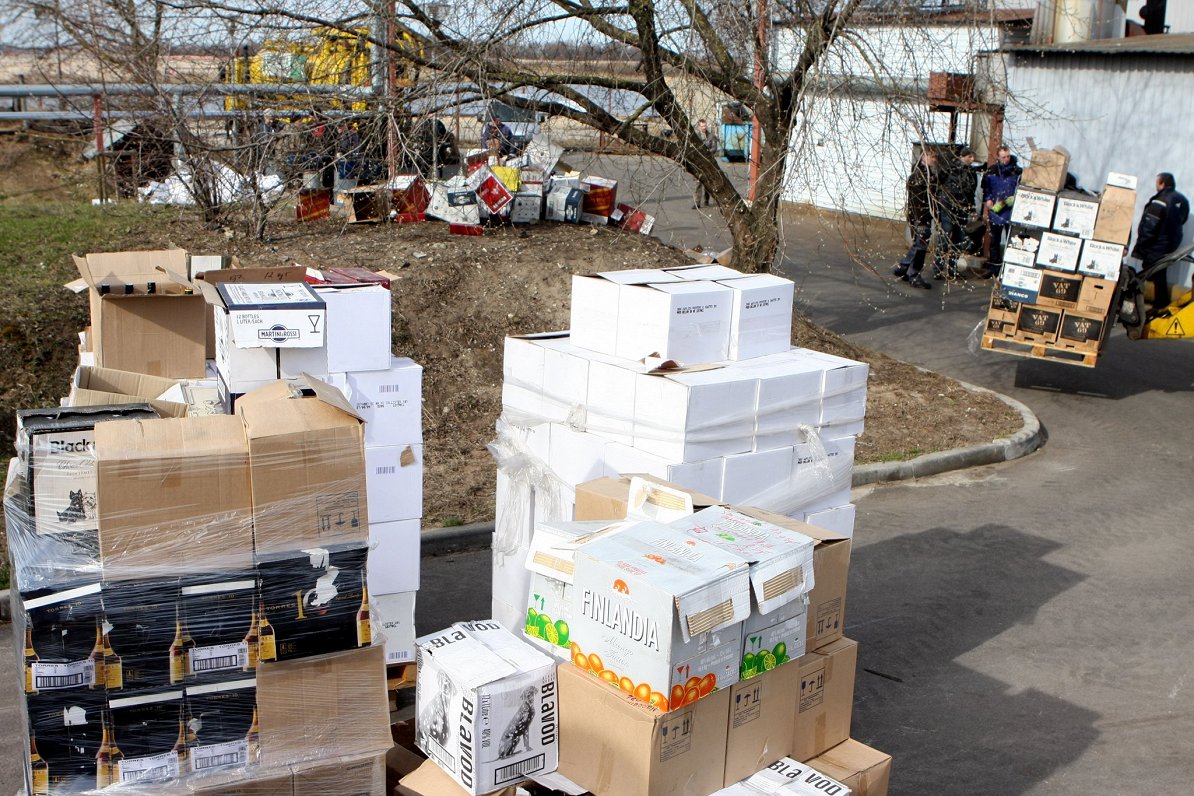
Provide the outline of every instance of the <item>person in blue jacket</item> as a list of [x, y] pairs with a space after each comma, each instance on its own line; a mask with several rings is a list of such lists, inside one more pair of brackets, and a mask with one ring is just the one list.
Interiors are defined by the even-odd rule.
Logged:
[[1014, 197], [1022, 170], [1013, 154], [1005, 144], [997, 150], [996, 160], [988, 168], [982, 180], [983, 204], [986, 217], [991, 228], [990, 254], [984, 270], [980, 274], [984, 279], [998, 275], [1001, 270]]
[[[1183, 238], [1183, 227], [1189, 216], [1189, 201], [1184, 195], [1176, 191], [1174, 176], [1166, 171], [1156, 176], [1157, 193], [1151, 197], [1145, 207], [1137, 229], [1137, 238], [1131, 254], [1141, 260], [1142, 271], [1147, 271], [1158, 261], [1178, 248]], [[1166, 269], [1162, 268], [1150, 277], [1154, 290], [1153, 307], [1156, 312], [1169, 306], [1170, 298]]]

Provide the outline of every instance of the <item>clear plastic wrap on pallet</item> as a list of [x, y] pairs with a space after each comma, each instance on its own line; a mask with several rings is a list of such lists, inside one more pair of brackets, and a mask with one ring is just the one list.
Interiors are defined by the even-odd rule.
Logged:
[[[15, 578], [12, 597], [23, 680], [27, 783], [32, 794], [108, 792], [107, 785], [120, 783], [120, 793], [250, 793], [257, 783], [278, 780], [283, 791], [313, 793], [336, 772], [323, 761], [360, 760], [361, 782], [375, 782], [389, 740], [384, 643], [387, 628], [412, 636], [413, 599], [398, 600], [373, 622], [366, 570], [369, 553], [362, 422], [341, 397], [279, 383], [244, 397], [239, 414], [160, 418], [147, 407], [107, 411], [83, 441], [60, 443], [53, 455], [75, 454], [56, 470], [90, 482], [58, 487], [66, 502], [52, 502], [48, 478], [33, 421], [24, 422], [21, 455], [10, 464], [5, 495], [5, 517]], [[65, 515], [89, 521], [91, 528], [60, 530]]]

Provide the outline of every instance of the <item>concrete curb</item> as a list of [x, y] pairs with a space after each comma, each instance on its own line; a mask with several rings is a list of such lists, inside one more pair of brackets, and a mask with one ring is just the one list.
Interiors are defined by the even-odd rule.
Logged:
[[[945, 472], [1007, 461], [1025, 456], [1041, 447], [1046, 440], [1046, 434], [1037, 417], [1027, 406], [1006, 395], [960, 381], [969, 390], [993, 395], [1020, 413], [1023, 423], [1021, 430], [1009, 437], [980, 445], [926, 454], [904, 462], [876, 463], [855, 467], [852, 478], [852, 487], [930, 476]], [[492, 521], [445, 528], [425, 529], [421, 536], [422, 556], [437, 556], [488, 548], [495, 528]], [[4, 589], [0, 594], [0, 621], [11, 621], [9, 591]]]
[[975, 392], [993, 395], [1017, 411], [1024, 422], [1021, 430], [1009, 437], [978, 445], [926, 454], [907, 461], [875, 463], [856, 467], [853, 473], [852, 486], [856, 487], [870, 484], [929, 476], [949, 471], [997, 463], [1022, 457], [1038, 449], [1046, 441], [1046, 434], [1037, 417], [1028, 407], [1013, 398], [991, 390], [959, 381], [966, 388]]

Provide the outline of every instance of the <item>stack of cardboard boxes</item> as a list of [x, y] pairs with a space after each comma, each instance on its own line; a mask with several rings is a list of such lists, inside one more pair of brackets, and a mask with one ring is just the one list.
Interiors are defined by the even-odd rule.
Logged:
[[718, 265], [653, 270], [645, 269], [573, 277], [572, 332], [506, 339], [502, 415], [493, 449], [499, 463], [494, 551], [494, 616], [511, 628], [521, 627], [528, 576], [523, 566], [535, 523], [572, 519], [576, 485], [597, 477], [644, 472], [738, 505], [758, 506], [849, 534], [854, 522], [849, 498], [855, 438], [864, 428], [867, 365], [790, 345], [793, 284], [771, 275], [746, 275]]
[[1100, 197], [1064, 190], [1069, 158], [1062, 149], [1046, 151], [1036, 150], [1015, 194], [1008, 240], [1000, 282], [993, 295], [982, 342], [983, 348], [1093, 367], [1114, 321], [1110, 314], [1115, 305], [1121, 265], [1131, 233], [1136, 197], [1136, 178], [1112, 172]]
[[[413, 599], [418, 577], [418, 527], [421, 510], [420, 370], [413, 362], [389, 358], [389, 290], [379, 284], [317, 290], [288, 277], [192, 280], [185, 252], [90, 255], [80, 265], [92, 303], [91, 348], [61, 408], [19, 412], [18, 457], [10, 464], [5, 496], [5, 516], [14, 574], [14, 612], [24, 639], [24, 685], [28, 735], [27, 780], [29, 794], [84, 793], [120, 783], [129, 792], [323, 794], [347, 785], [352, 793], [385, 793], [384, 754], [390, 746], [385, 660], [413, 660]], [[376, 368], [339, 371], [351, 332], [355, 348], [378, 351]], [[223, 386], [221, 399], [202, 365], [210, 316], [214, 343], [227, 354], [213, 370]], [[273, 378], [255, 386], [241, 381], [257, 357], [273, 361]], [[292, 355], [294, 373], [288, 381], [277, 378]]]

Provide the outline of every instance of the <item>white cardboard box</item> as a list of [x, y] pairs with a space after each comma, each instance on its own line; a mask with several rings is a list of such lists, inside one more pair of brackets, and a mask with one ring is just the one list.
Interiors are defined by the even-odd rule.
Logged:
[[1075, 237], [1049, 232], [1044, 232], [1041, 237], [1041, 244], [1036, 255], [1036, 266], [1053, 270], [1071, 272], [1076, 270], [1083, 240]]
[[1084, 274], [1118, 282], [1124, 254], [1124, 247], [1117, 243], [1108, 243], [1091, 240], [1084, 242], [1078, 265], [1078, 271]]
[[673, 462], [640, 449], [610, 442], [605, 449], [605, 476], [618, 477], [624, 474], [646, 474], [713, 497], [721, 497], [724, 459], [720, 457], [694, 462]]
[[638, 372], [616, 361], [593, 358], [588, 363], [585, 427], [588, 431], [612, 441], [633, 445], [636, 423], [636, 394], [640, 381]]
[[389, 522], [371, 522], [369, 529], [370, 547], [367, 568], [367, 584], [371, 596], [417, 591], [420, 583], [420, 520], [402, 520]]
[[595, 434], [577, 431], [560, 424], [550, 424], [550, 446], [547, 459], [548, 465], [554, 474], [565, 484], [572, 486], [603, 476], [605, 469], [605, 448], [609, 441], [605, 438]]
[[316, 288], [315, 292], [327, 303], [326, 341], [320, 348], [298, 349], [281, 349], [280, 364], [282, 378], [293, 378], [305, 372], [315, 375], [342, 372], [384, 370], [389, 369], [391, 357], [391, 291], [379, 284], [341, 288], [325, 287]]
[[365, 448], [366, 481], [368, 514], [372, 522], [417, 519], [422, 517], [424, 461], [422, 444], [401, 445]]
[[634, 398], [634, 447], [675, 462], [700, 461], [750, 450], [753, 444], [754, 418], [758, 381], [750, 372], [735, 368], [720, 368], [711, 370], [667, 375], [638, 375]]
[[364, 437], [366, 447], [422, 443], [422, 367], [408, 357], [393, 357], [388, 370], [347, 373], [348, 398], [356, 413], [366, 421]]
[[751, 364], [752, 371], [759, 379], [753, 449], [759, 451], [790, 447], [801, 441], [800, 425], [814, 427], [820, 423], [824, 370], [823, 363], [812, 360], [795, 351], [763, 358]]
[[540, 340], [539, 344], [543, 351], [543, 417], [553, 422], [564, 422], [587, 400], [590, 363], [594, 353], [573, 345], [567, 336]]
[[385, 649], [385, 659], [387, 664], [400, 664], [413, 662], [415, 657], [415, 627], [414, 618], [416, 591], [379, 595], [370, 594], [370, 618], [374, 644], [382, 644]]
[[808, 764], [799, 762], [789, 757], [784, 757], [767, 768], [740, 782], [718, 791], [712, 796], [759, 796], [763, 794], [774, 794], [778, 796], [850, 796], [852, 791], [848, 786], [817, 771]]
[[521, 191], [514, 194], [509, 218], [512, 223], [537, 224], [541, 219], [543, 212], [543, 196], [541, 192], [533, 192]]
[[218, 308], [213, 308], [215, 335], [215, 364], [217, 372], [231, 393], [242, 394], [279, 378], [278, 348], [242, 348], [235, 345], [229, 315]]
[[502, 406], [533, 417], [540, 417], [544, 415], [543, 375], [545, 350], [532, 338], [507, 336], [504, 341], [502, 365], [503, 369]]
[[1088, 200], [1065, 197], [1058, 197], [1053, 224], [1053, 228], [1057, 231], [1087, 239], [1092, 237], [1098, 210], [1098, 199]]
[[554, 660], [520, 640], [492, 620], [457, 624], [441, 632], [417, 639], [416, 745], [469, 793], [478, 796], [521, 781], [526, 776], [554, 771], [558, 764], [558, 706]]
[[774, 353], [784, 352], [790, 348], [794, 283], [790, 280], [769, 274], [758, 274], [729, 279], [719, 282], [735, 291], [732, 308], [728, 354], [729, 360], [743, 360]]
[[621, 285], [640, 285], [652, 282], [681, 282], [680, 277], [655, 269], [630, 269], [625, 271], [586, 275], [573, 275], [570, 311], [571, 341], [575, 346], [611, 355], [617, 355]]
[[742, 278], [749, 275], [720, 264], [694, 264], [692, 265], [680, 266], [665, 268], [665, 271], [688, 281], [711, 280], [713, 281]]
[[719, 497], [731, 505], [749, 505], [771, 510], [779, 510], [777, 504], [788, 492], [788, 486], [793, 474], [794, 459], [793, 448], [789, 447], [725, 456], [722, 491]]
[[677, 281], [642, 285], [627, 285], [621, 288], [619, 298], [616, 356], [636, 361], [655, 356], [689, 365], [723, 361], [727, 358], [734, 291], [720, 283], [705, 281]]
[[223, 310], [228, 316], [231, 341], [238, 348], [317, 348], [325, 344], [326, 304], [309, 286], [302, 282], [265, 284], [232, 282], [218, 282], [216, 289], [224, 305]]
[[737, 557], [665, 525], [653, 522], [640, 522], [576, 548], [571, 636], [575, 651], [588, 659], [590, 669], [600, 664], [602, 677], [632, 692], [670, 701], [675, 687], [684, 695], [690, 683], [699, 684], [700, 693], [691, 695], [693, 699], [737, 682], [741, 623], [750, 613], [749, 568]]
[[849, 538], [853, 537], [856, 509], [853, 504], [847, 504], [840, 506], [819, 510], [807, 513], [805, 520], [808, 524], [825, 529]]

